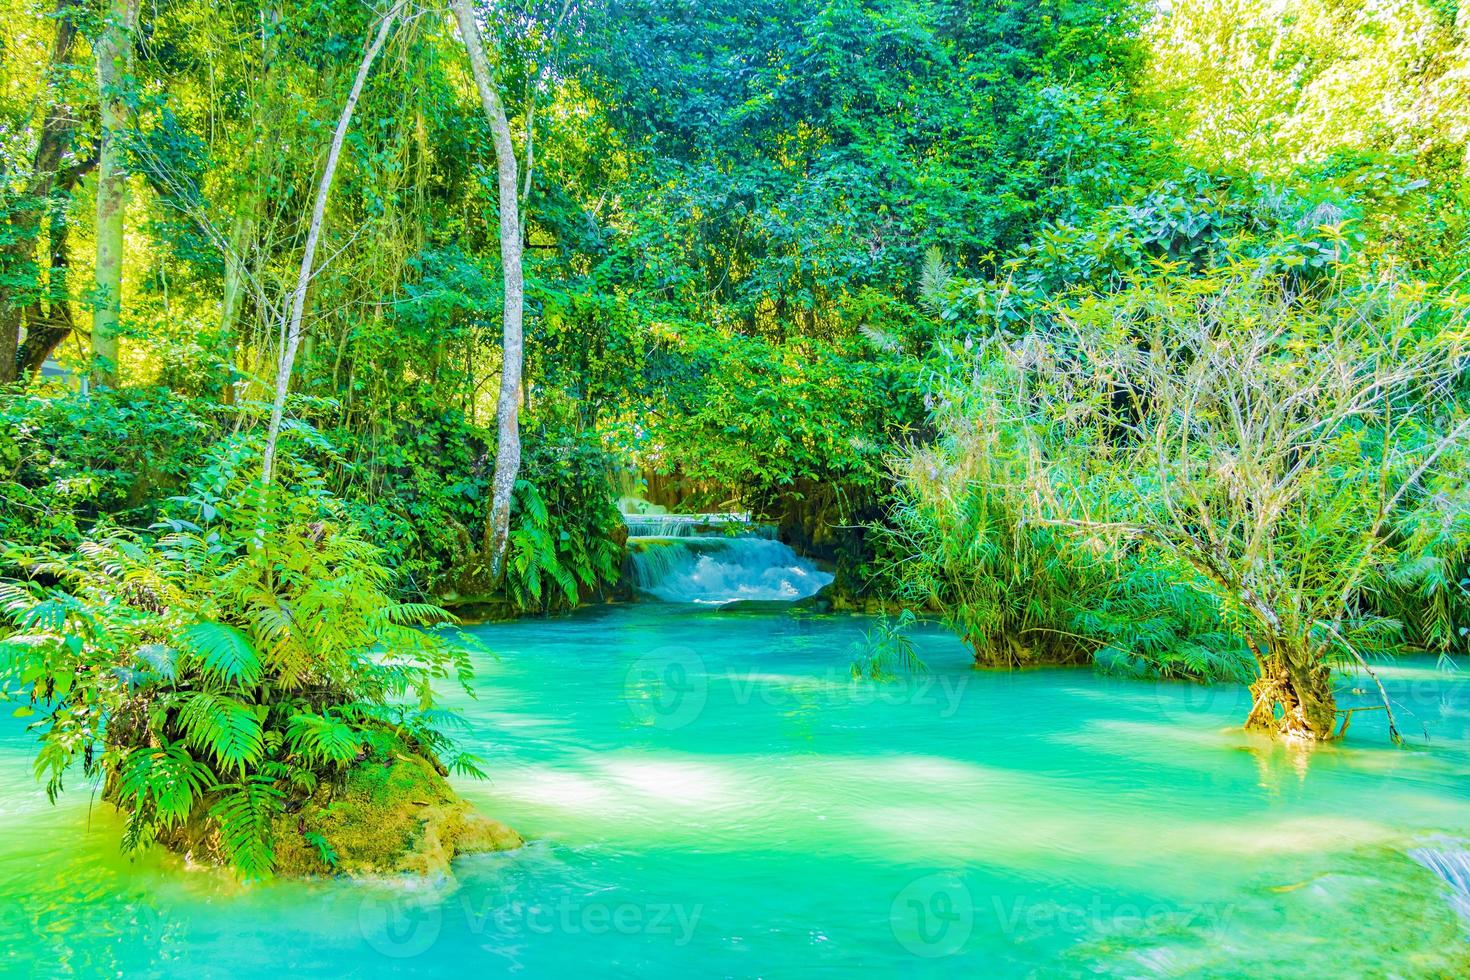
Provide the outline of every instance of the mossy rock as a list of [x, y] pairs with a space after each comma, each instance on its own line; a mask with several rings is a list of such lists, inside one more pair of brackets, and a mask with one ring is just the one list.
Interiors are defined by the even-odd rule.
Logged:
[[[311, 797], [292, 799], [271, 824], [276, 876], [290, 878], [330, 876], [451, 875], [451, 861], [458, 856], [519, 848], [524, 842], [514, 830], [481, 814], [453, 790], [441, 765], [385, 728], [372, 734], [361, 759], [354, 761], [339, 780], [323, 780]], [[187, 822], [159, 835], [158, 843], [192, 861], [224, 867], [230, 864], [216, 827], [203, 804]]]
[[342, 786], [321, 786], [302, 806], [278, 816], [275, 822], [276, 873], [281, 876], [298, 877], [339, 874], [369, 876], [401, 874], [449, 875], [451, 860], [460, 855], [515, 849], [524, 843], [514, 830], [481, 814], [455, 792], [435, 763], [397, 740], [376, 746], [367, 759], [354, 763]]

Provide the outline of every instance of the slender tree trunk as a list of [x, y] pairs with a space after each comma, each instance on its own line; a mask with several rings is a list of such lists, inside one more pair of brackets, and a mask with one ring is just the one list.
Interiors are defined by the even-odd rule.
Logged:
[[120, 315], [125, 212], [127, 193], [120, 138], [126, 124], [128, 110], [126, 92], [132, 69], [133, 34], [137, 19], [137, 0], [109, 0], [105, 14], [106, 21], [95, 49], [101, 121], [101, 142], [97, 194], [95, 289], [92, 344], [92, 379], [98, 385], [114, 385], [118, 378], [118, 323]]
[[369, 48], [360, 64], [352, 87], [339, 119], [322, 176], [319, 183], [285, 333], [285, 343], [279, 359], [274, 397], [263, 460], [263, 481], [268, 485], [272, 481], [275, 456], [292, 369], [301, 338], [301, 329], [308, 288], [312, 278], [315, 254], [324, 220], [326, 205], [350, 121], [373, 63], [381, 50], [402, 8], [401, 1], [385, 15]]
[[[60, 76], [70, 66], [76, 28], [70, 13], [77, 0], [56, 0], [56, 31], [46, 79], [46, 104], [30, 178], [24, 190], [6, 203], [8, 230], [7, 242], [0, 250], [0, 274], [13, 282], [24, 275], [24, 268], [33, 261], [48, 200], [55, 191], [71, 187], [64, 179], [63, 158], [75, 127], [73, 108], [58, 96], [62, 89]], [[26, 317], [24, 296], [13, 288], [0, 292], [0, 384], [11, 382], [24, 373], [22, 347], [19, 334]], [[35, 348], [29, 334], [25, 347]]]
[[246, 274], [246, 260], [245, 255], [253, 229], [253, 200], [247, 213], [236, 215], [230, 238], [229, 249], [225, 256], [225, 270], [221, 308], [220, 326], [233, 352], [235, 344], [235, 329], [244, 285], [243, 281]]
[[[48, 239], [49, 262], [48, 269], [48, 297], [44, 303], [39, 300], [32, 305], [27, 315], [27, 335], [16, 356], [21, 379], [28, 379], [38, 373], [47, 358], [75, 329], [67, 279], [70, 265], [69, 228], [66, 215], [57, 209], [52, 211]], [[61, 171], [56, 181], [55, 191], [59, 195], [70, 195], [86, 166], [77, 166]]]
[[497, 450], [492, 485], [491, 510], [485, 528], [483, 546], [489, 556], [492, 581], [499, 582], [503, 572], [512, 496], [520, 465], [519, 408], [523, 354], [523, 316], [524, 294], [521, 229], [518, 196], [517, 161], [506, 111], [493, 82], [470, 0], [451, 0], [483, 109], [492, 133], [498, 176], [499, 236], [504, 288], [502, 364], [497, 407]]

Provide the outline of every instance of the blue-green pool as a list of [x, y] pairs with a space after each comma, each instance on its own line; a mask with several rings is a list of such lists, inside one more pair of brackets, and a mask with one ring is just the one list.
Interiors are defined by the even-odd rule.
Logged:
[[1239, 731], [1244, 691], [1111, 678], [1083, 669], [984, 674], [970, 670], [965, 649], [935, 626], [914, 630], [929, 674], [883, 685], [849, 680], [852, 645], [873, 622], [859, 617], [720, 612], [652, 603], [585, 610], [571, 617], [475, 628], [499, 658], [479, 663], [478, 699], [461, 703], [491, 780], [462, 783], [463, 792], [532, 841], [523, 851], [460, 861], [456, 883], [238, 883], [162, 854], [133, 862], [118, 856], [118, 821], [79, 784], [53, 808], [31, 777], [29, 737], [13, 721], [0, 738], [0, 971], [17, 974], [376, 975], [836, 975], [862, 969], [881, 975], [1067, 976], [1461, 975], [1470, 970], [1470, 925], [1454, 911], [1452, 887], [1410, 856], [1421, 847], [1454, 858], [1470, 835], [1470, 678], [1421, 660], [1384, 667], [1410, 747], [1389, 748], [1380, 713], [1359, 714], [1346, 744], [1305, 752], [1254, 741]]

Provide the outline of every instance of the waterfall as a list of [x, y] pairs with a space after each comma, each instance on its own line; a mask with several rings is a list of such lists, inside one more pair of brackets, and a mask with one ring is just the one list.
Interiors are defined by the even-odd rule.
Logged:
[[[633, 584], [638, 591], [665, 601], [715, 605], [741, 600], [793, 601], [810, 596], [832, 581], [832, 576], [796, 554], [789, 546], [774, 539], [771, 529], [750, 524], [742, 515], [625, 515], [629, 526], [630, 571]], [[724, 533], [734, 522], [741, 525], [741, 534]]]
[[686, 537], [717, 534], [722, 534], [729, 530], [736, 530], [743, 535], [774, 536], [774, 530], [767, 525], [754, 525], [746, 514], [679, 514], [657, 513], [623, 513], [624, 520], [628, 527], [630, 537]]
[[1470, 928], [1470, 852], [1462, 842], [1445, 839], [1437, 839], [1434, 846], [1421, 847], [1410, 851], [1408, 856], [1435, 874], [1448, 886], [1448, 901]]

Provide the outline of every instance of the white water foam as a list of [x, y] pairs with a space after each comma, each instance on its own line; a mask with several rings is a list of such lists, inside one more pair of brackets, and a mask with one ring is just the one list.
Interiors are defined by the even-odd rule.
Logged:
[[767, 537], [678, 535], [629, 537], [632, 583], [641, 592], [669, 602], [720, 605], [739, 600], [794, 601], [811, 596], [834, 578], [797, 554], [788, 545]]
[[1411, 858], [1434, 873], [1448, 885], [1448, 900], [1470, 929], [1470, 853], [1464, 842], [1438, 838], [1432, 846], [1417, 848], [1408, 852]]

